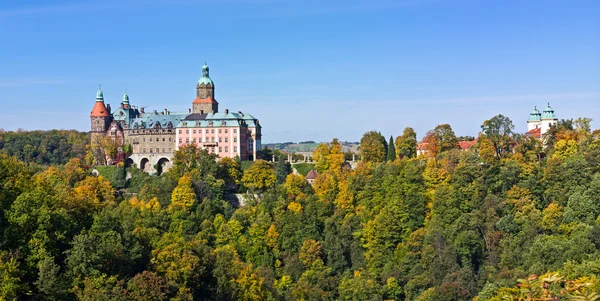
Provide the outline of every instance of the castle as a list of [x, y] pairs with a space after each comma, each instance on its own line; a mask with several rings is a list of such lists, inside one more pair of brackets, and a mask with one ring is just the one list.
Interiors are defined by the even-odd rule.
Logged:
[[95, 103], [90, 115], [92, 143], [108, 137], [122, 147], [129, 144], [131, 154], [127, 160], [127, 164], [134, 164], [141, 169], [150, 173], [159, 173], [166, 170], [170, 167], [174, 151], [185, 145], [192, 144], [209, 152], [215, 154], [220, 158], [227, 157], [233, 158], [238, 157], [242, 160], [255, 160], [261, 148], [261, 126], [258, 119], [247, 113], [237, 112], [231, 112], [227, 109], [219, 113], [219, 104], [216, 100], [214, 92], [215, 86], [209, 75], [209, 68], [205, 63], [202, 69], [202, 76], [196, 86], [196, 97], [192, 103], [192, 108], [185, 112], [172, 112], [166, 109], [160, 112], [156, 111], [146, 112], [144, 108], [138, 108], [130, 104], [129, 96], [125, 93], [119, 107], [113, 112], [109, 103], [105, 105], [102, 89], [98, 89]]

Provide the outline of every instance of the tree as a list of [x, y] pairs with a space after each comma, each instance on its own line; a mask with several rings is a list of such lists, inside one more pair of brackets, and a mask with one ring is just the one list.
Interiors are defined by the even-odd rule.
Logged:
[[393, 136], [390, 136], [387, 153], [387, 161], [394, 161], [396, 158], [396, 150], [394, 143]]
[[396, 147], [396, 153], [399, 159], [406, 158], [411, 158], [416, 157], [417, 151], [417, 140], [416, 133], [412, 127], [406, 127], [403, 131], [402, 135], [397, 137], [395, 145]]
[[458, 148], [458, 140], [452, 128], [449, 124], [443, 124], [437, 126], [434, 130], [434, 137], [437, 143], [439, 153], [441, 153], [449, 150]]
[[264, 191], [270, 188], [274, 187], [277, 180], [276, 175], [271, 165], [267, 162], [263, 160], [256, 160], [250, 168], [245, 171], [243, 176], [242, 181], [247, 188], [255, 190]]
[[373, 131], [369, 131], [364, 134], [360, 142], [360, 150], [363, 161], [372, 162], [377, 162], [375, 163], [383, 162], [386, 158], [386, 143], [385, 139], [379, 132]]
[[481, 126], [483, 132], [492, 142], [496, 153], [496, 157], [501, 158], [505, 154], [510, 152], [512, 143], [512, 137], [514, 126], [511, 120], [507, 117], [500, 114], [490, 119], [485, 121]]
[[173, 190], [172, 195], [172, 201], [169, 207], [169, 211], [179, 210], [188, 211], [196, 201], [196, 195], [192, 186], [192, 182], [190, 176], [186, 174], [179, 179], [177, 187]]
[[287, 163], [283, 155], [278, 158], [276, 163], [275, 164], [275, 172], [277, 180], [277, 183], [280, 184], [284, 182], [286, 178], [292, 171], [291, 165], [288, 161]]
[[315, 169], [320, 173], [321, 173], [329, 169], [329, 148], [326, 143], [322, 143], [317, 146], [317, 148], [312, 152], [312, 157], [315, 163]]

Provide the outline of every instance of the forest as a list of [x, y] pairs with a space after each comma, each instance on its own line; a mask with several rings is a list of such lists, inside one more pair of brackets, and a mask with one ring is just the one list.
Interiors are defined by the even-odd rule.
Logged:
[[[352, 169], [338, 139], [319, 145], [312, 155], [318, 176], [312, 186], [286, 162], [281, 150], [264, 150], [280, 159], [275, 162], [264, 161], [244, 162], [228, 158], [221, 159], [192, 145], [176, 151], [171, 169], [157, 177], [123, 165], [97, 167], [99, 177], [92, 174], [95, 163], [85, 133], [52, 131], [44, 132], [0, 132], [0, 300], [479, 300], [600, 300], [600, 130], [591, 130], [590, 119], [562, 120], [540, 139], [516, 133], [511, 120], [499, 114], [482, 123], [479, 135], [470, 150], [460, 150], [457, 137], [449, 124], [440, 125], [424, 135], [424, 151], [417, 155], [418, 138], [411, 127], [388, 139], [375, 130], [364, 134], [360, 142], [360, 162]], [[242, 206], [230, 200], [234, 194], [243, 194], [245, 201]]]

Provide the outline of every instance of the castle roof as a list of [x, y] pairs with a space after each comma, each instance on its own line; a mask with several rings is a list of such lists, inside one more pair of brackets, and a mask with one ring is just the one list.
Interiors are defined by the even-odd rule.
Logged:
[[108, 117], [109, 115], [108, 111], [103, 101], [96, 101], [94, 106], [90, 114], [90, 117]]
[[240, 112], [231, 112], [225, 109], [225, 112], [211, 113], [206, 113], [200, 114], [196, 113], [185, 116], [177, 126], [178, 127], [199, 127], [222, 126], [237, 126], [260, 127], [258, 120], [249, 114]]
[[534, 107], [534, 110], [530, 113], [528, 121], [541, 121], [541, 117], [542, 115], [537, 108], [538, 107]]
[[312, 180], [316, 179], [318, 176], [318, 172], [316, 170], [312, 169], [307, 173], [307, 174], [305, 178], [305, 179]]
[[218, 102], [211, 97], [205, 98], [206, 99], [202, 99], [198, 97], [192, 102], [194, 104], [203, 103], [218, 104]]
[[206, 61], [202, 68], [202, 76], [198, 82], [197, 85], [209, 85], [214, 86], [214, 84], [212, 80], [210, 79], [209, 74], [209, 68], [207, 64], [206, 65]]
[[460, 141], [458, 144], [460, 149], [462, 150], [466, 150], [470, 149], [473, 145], [477, 143], [477, 139], [476, 139], [472, 141]]
[[555, 119], [557, 118], [555, 114], [553, 109], [551, 108], [549, 102], [547, 106], [544, 110], [541, 117], [543, 119]]
[[536, 138], [541, 138], [541, 128], [535, 128], [525, 133], [526, 136], [530, 136]]

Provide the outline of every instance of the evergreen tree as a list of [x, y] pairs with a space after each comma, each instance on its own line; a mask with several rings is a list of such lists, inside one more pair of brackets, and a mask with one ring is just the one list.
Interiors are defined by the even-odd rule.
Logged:
[[394, 161], [396, 158], [395, 146], [394, 143], [393, 136], [390, 136], [387, 153], [387, 161]]

